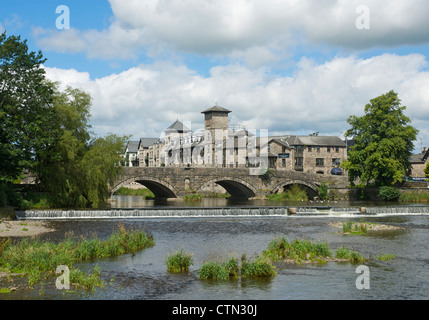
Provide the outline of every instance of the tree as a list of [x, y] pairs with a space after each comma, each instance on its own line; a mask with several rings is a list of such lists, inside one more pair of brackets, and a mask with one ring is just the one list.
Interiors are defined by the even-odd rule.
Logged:
[[10, 183], [21, 176], [24, 169], [31, 169], [35, 157], [35, 153], [49, 136], [45, 130], [46, 124], [50, 122], [50, 118], [52, 114], [51, 86], [45, 82], [45, 72], [41, 66], [46, 61], [41, 53], [29, 52], [26, 41], [21, 41], [20, 37], [13, 36], [7, 37], [5, 31], [0, 37], [0, 164], [0, 183]]
[[353, 115], [349, 117], [347, 121], [351, 127], [346, 133], [346, 137], [353, 137], [355, 140], [355, 145], [349, 149], [348, 159], [342, 163], [342, 167], [348, 171], [349, 176], [349, 180], [353, 186], [356, 179], [359, 179], [358, 186], [363, 187], [372, 183], [378, 186], [387, 186], [401, 181], [411, 168], [409, 160], [413, 150], [418, 130], [409, 125], [410, 119], [404, 115], [405, 106], [401, 106], [401, 102], [394, 90], [389, 92], [371, 100], [365, 107], [365, 114], [360, 117]]
[[[108, 195], [108, 184], [114, 181], [120, 172], [119, 162], [124, 148], [126, 137], [110, 135], [104, 138], [94, 138], [90, 131], [90, 113], [91, 99], [90, 95], [79, 89], [68, 88], [62, 92], [58, 89], [58, 85], [50, 82], [45, 77], [45, 72], [41, 65], [46, 61], [41, 52], [29, 52], [26, 41], [21, 41], [20, 37], [13, 36], [7, 37], [5, 32], [0, 37], [0, 206], [11, 202], [11, 184], [20, 177], [26, 168], [36, 175], [40, 191], [47, 194], [51, 206], [72, 207], [100, 206]], [[19, 197], [13, 193], [16, 206]]]
[[121, 137], [111, 134], [103, 138], [91, 138], [90, 113], [91, 99], [90, 95], [79, 89], [68, 88], [61, 93], [53, 83], [53, 97], [54, 115], [48, 129], [51, 133], [54, 143], [49, 143], [42, 147], [37, 154], [37, 165], [35, 169], [42, 191], [47, 192], [52, 205], [63, 207], [98, 207], [104, 203], [108, 195], [108, 185], [114, 181], [121, 172], [119, 164], [127, 137]]

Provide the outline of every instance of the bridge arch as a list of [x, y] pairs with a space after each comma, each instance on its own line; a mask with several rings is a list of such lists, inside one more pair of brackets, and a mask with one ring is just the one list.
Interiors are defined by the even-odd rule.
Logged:
[[162, 180], [155, 178], [142, 176], [144, 177], [140, 177], [130, 178], [125, 180], [116, 185], [111, 191], [112, 195], [123, 186], [133, 182], [139, 183], [145, 186], [155, 194], [155, 198], [177, 198], [177, 190], [170, 184]]
[[200, 192], [207, 187], [215, 183], [221, 186], [230, 194], [232, 198], [244, 198], [248, 199], [256, 196], [257, 190], [250, 184], [244, 180], [238, 178], [225, 177], [217, 178], [206, 182], [196, 190]]
[[315, 197], [319, 195], [318, 189], [318, 185], [314, 183], [301, 180], [286, 180], [276, 185], [271, 191], [272, 194], [276, 193], [283, 192], [284, 188], [296, 184], [304, 187], [309, 198], [309, 199], [313, 199]]

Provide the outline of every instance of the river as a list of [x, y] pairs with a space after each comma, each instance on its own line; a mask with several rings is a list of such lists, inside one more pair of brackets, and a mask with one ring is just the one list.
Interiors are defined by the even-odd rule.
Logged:
[[[154, 236], [156, 243], [154, 247], [146, 249], [133, 255], [129, 254], [113, 258], [83, 263], [80, 268], [91, 270], [96, 264], [100, 267], [107, 286], [92, 293], [81, 290], [62, 291], [55, 288], [55, 279], [33, 290], [18, 291], [5, 295], [0, 295], [0, 299], [20, 300], [25, 299], [109, 300], [304, 300], [312, 299], [321, 300], [361, 300], [376, 299], [425, 300], [429, 298], [429, 214], [385, 214], [355, 215], [346, 213], [338, 214], [275, 216], [242, 216], [164, 217], [113, 219], [66, 219], [49, 221], [57, 231], [41, 237], [45, 239], [62, 240], [66, 232], [73, 231], [75, 235], [97, 235], [101, 238], [109, 236], [121, 221], [127, 226], [144, 229]], [[279, 266], [277, 275], [269, 279], [237, 279], [225, 281], [208, 281], [198, 279], [198, 270], [205, 261], [215, 258], [225, 259], [232, 256], [239, 257], [244, 253], [249, 257], [259, 254], [266, 249], [269, 242], [276, 236], [285, 236], [289, 241], [297, 238], [315, 241], [326, 241], [333, 251], [342, 246], [358, 251], [370, 260], [364, 263], [368, 268], [368, 289], [358, 289], [355, 282], [361, 274], [356, 272], [357, 264], [329, 262], [323, 265]], [[336, 221], [361, 221], [387, 224], [402, 227], [402, 230], [378, 232], [364, 235], [344, 235], [329, 224]], [[172, 274], [166, 271], [165, 256], [182, 248], [193, 255], [194, 264], [188, 274]], [[184, 203], [169, 202], [157, 203], [130, 196], [116, 196], [111, 208], [140, 208], [157, 206], [184, 207]], [[223, 199], [209, 199], [204, 203], [185, 204], [191, 206], [202, 206], [267, 205], [262, 202], [233, 203]], [[376, 257], [381, 254], [394, 254], [396, 258], [386, 261], [380, 261]]]

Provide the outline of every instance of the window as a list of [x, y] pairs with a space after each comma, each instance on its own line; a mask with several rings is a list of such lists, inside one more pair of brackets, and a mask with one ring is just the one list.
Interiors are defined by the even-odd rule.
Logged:
[[324, 158], [316, 158], [316, 166], [321, 167], [325, 166], [324, 165]]
[[327, 147], [327, 152], [331, 152], [331, 147]]
[[282, 159], [282, 164], [281, 165], [282, 167], [286, 167], [286, 159]]
[[332, 161], [332, 166], [335, 167], [339, 167], [341, 163], [341, 160], [338, 158], [333, 158]]
[[297, 167], [303, 166], [303, 157], [296, 157], [295, 160], [295, 166], [299, 166]]
[[338, 154], [339, 151], [339, 147], [336, 147], [335, 150]]
[[308, 146], [308, 152], [312, 152], [312, 147], [310, 146]]
[[320, 146], [317, 146], [316, 149], [319, 154], [320, 152]]

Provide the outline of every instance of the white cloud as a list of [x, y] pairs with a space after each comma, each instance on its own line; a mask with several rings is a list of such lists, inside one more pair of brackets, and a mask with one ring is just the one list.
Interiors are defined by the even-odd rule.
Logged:
[[231, 110], [230, 122], [236, 124], [245, 124], [250, 129], [269, 129], [271, 134], [307, 134], [318, 131], [322, 134], [341, 135], [348, 127], [346, 120], [352, 114], [361, 115], [366, 104], [371, 99], [394, 89], [407, 107], [406, 113], [421, 132], [424, 142], [429, 145], [429, 94], [427, 90], [429, 86], [429, 74], [425, 69], [427, 62], [424, 56], [416, 54], [401, 56], [385, 54], [368, 59], [358, 59], [354, 57], [336, 58], [324, 63], [318, 64], [309, 59], [302, 58], [294, 76], [273, 76], [261, 69], [248, 69], [239, 65], [218, 66], [211, 69], [209, 77], [202, 77], [185, 66], [168, 63], [157, 63], [150, 65], [141, 65], [123, 72], [105, 77], [91, 80], [88, 74], [75, 71], [46, 68], [48, 78], [86, 90], [93, 96], [93, 122], [96, 133], [103, 135], [108, 132], [134, 135], [135, 139], [145, 136], [158, 137], [164, 129], [177, 119], [191, 122], [194, 130], [203, 127], [203, 117], [200, 112], [216, 103]]
[[[126, 59], [137, 56], [143, 48], [149, 55], [156, 55], [164, 49], [186, 53], [196, 53], [204, 55], [220, 55], [234, 57], [239, 57], [253, 65], [259, 64], [255, 54], [262, 54], [262, 61], [278, 59], [278, 50], [282, 53], [298, 43], [323, 44], [353, 49], [365, 49], [378, 47], [427, 44], [429, 40], [429, 18], [429, 2], [425, 0], [380, 0], [376, 2], [367, 0], [295, 0], [291, 1], [275, 0], [212, 0], [208, 1], [194, 0], [171, 0], [131, 1], [110, 0], [114, 17], [110, 26], [103, 30], [70, 31], [47, 30], [39, 29], [34, 32], [40, 45], [44, 48], [60, 51], [85, 51], [91, 57], [100, 57], [105, 59], [120, 58]], [[356, 8], [363, 5], [369, 8], [370, 30], [358, 30], [355, 23], [358, 16]]]

